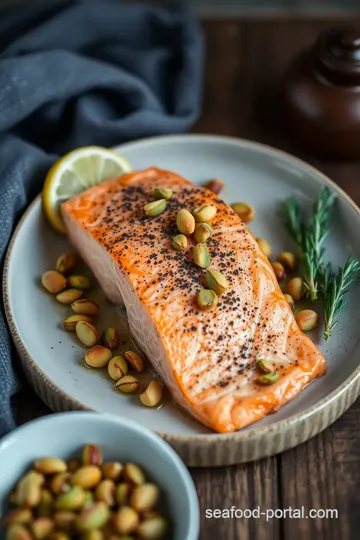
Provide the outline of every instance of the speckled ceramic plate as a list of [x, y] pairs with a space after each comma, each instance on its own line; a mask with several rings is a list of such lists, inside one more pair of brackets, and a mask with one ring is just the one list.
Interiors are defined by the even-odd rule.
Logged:
[[[276, 413], [241, 431], [231, 434], [214, 434], [167, 399], [159, 410], [148, 410], [141, 406], [137, 397], [124, 397], [118, 393], [105, 375], [85, 368], [82, 361], [83, 351], [74, 337], [62, 330], [61, 323], [70, 309], [59, 305], [40, 288], [40, 277], [45, 270], [53, 267], [58, 255], [69, 248], [66, 238], [58, 235], [48, 226], [42, 215], [40, 198], [37, 198], [26, 212], [14, 235], [9, 249], [4, 272], [4, 295], [7, 318], [28, 379], [41, 398], [55, 411], [84, 408], [126, 416], [161, 434], [190, 466], [211, 466], [243, 462], [274, 454], [303, 442], [329, 425], [347, 409], [360, 393], [360, 375], [359, 312], [360, 286], [356, 284], [351, 293], [351, 302], [344, 311], [331, 339], [326, 343], [321, 340], [321, 331], [313, 337], [327, 358], [329, 367], [327, 375], [311, 384], [293, 401]], [[228, 138], [190, 135], [149, 139], [121, 146], [118, 150], [138, 169], [154, 165], [177, 172], [196, 183], [201, 183], [210, 178], [221, 177], [226, 183], [224, 197], [229, 203], [242, 199], [256, 206], [257, 215], [250, 227], [256, 236], [266, 237], [276, 252], [293, 247], [284, 230], [278, 210], [280, 202], [289, 195], [295, 195], [310, 207], [321, 186], [326, 184], [338, 194], [339, 202], [331, 234], [327, 242], [327, 254], [336, 266], [342, 264], [350, 253], [360, 257], [360, 211], [340, 189], [322, 174], [305, 163], [277, 150], [250, 142]], [[102, 324], [119, 318], [112, 304], [105, 303], [100, 290], [92, 294], [102, 305]]]

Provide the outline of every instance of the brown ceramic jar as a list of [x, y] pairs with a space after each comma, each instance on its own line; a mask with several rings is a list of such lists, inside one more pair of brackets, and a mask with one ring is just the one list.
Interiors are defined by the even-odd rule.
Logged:
[[309, 49], [302, 51], [289, 67], [284, 80], [284, 97], [285, 117], [292, 132], [297, 139], [310, 153], [331, 159], [360, 159], [360, 32], [352, 28], [335, 28], [321, 34], [315, 44]]

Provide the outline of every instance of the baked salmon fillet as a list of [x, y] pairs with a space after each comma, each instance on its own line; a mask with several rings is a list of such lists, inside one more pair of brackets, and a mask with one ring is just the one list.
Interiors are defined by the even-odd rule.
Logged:
[[[246, 226], [232, 209], [211, 191], [193, 184], [171, 172], [152, 168], [132, 173], [96, 186], [62, 204], [62, 213], [70, 240], [94, 273], [105, 294], [112, 302], [125, 304], [131, 335], [166, 385], [175, 401], [197, 419], [217, 432], [231, 432], [244, 427], [275, 411], [298, 395], [303, 388], [326, 370], [325, 358], [310, 339], [300, 331], [289, 306], [281, 291], [271, 266]], [[229, 289], [219, 299], [217, 306], [210, 311], [200, 311], [196, 301], [197, 293], [203, 288], [205, 271], [194, 264], [191, 254], [194, 242], [190, 239], [187, 253], [175, 251], [171, 246], [171, 238], [177, 234], [176, 215], [180, 208], [192, 209], [205, 205], [215, 205], [217, 212], [211, 223], [214, 231], [207, 243], [212, 259], [211, 268], [219, 271], [228, 279]], [[144, 206], [152, 200], [154, 187], [172, 188], [173, 195], [164, 212], [153, 218], [144, 215]], [[266, 385], [258, 383], [259, 371], [256, 364], [259, 359], [269, 360], [280, 376], [274, 384]]]

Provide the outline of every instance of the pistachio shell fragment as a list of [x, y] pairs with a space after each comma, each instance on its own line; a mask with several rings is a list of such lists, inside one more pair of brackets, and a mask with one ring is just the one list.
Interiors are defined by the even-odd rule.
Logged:
[[117, 503], [119, 506], [123, 506], [127, 505], [131, 490], [129, 484], [125, 482], [123, 482], [117, 485], [116, 496]]
[[149, 217], [155, 217], [161, 214], [166, 208], [167, 203], [165, 199], [163, 197], [162, 199], [156, 200], [149, 203], [144, 206], [144, 213]]
[[50, 270], [44, 273], [41, 280], [43, 286], [49, 293], [53, 294], [57, 294], [66, 288], [67, 284], [67, 280], [60, 272]]
[[166, 533], [168, 528], [166, 519], [163, 516], [155, 514], [155, 515], [149, 517], [142, 521], [137, 529], [137, 533], [141, 539], [146, 540], [161, 540]]
[[204, 185], [204, 187], [208, 189], [214, 193], [218, 195], [219, 195], [222, 190], [224, 186], [224, 182], [217, 178], [207, 181]]
[[98, 369], [107, 366], [112, 356], [111, 350], [101, 345], [95, 345], [88, 350], [85, 356], [85, 362], [88, 367], [96, 368]]
[[119, 462], [107, 462], [103, 464], [102, 469], [103, 477], [111, 480], [116, 481], [119, 479], [123, 469], [123, 465]]
[[315, 329], [319, 322], [319, 315], [314, 311], [309, 309], [305, 309], [296, 314], [295, 318], [298, 325], [300, 329], [304, 332], [309, 332]]
[[210, 266], [211, 262], [211, 257], [205, 245], [203, 244], [197, 244], [193, 249], [193, 259], [196, 265], [200, 267], [201, 268], [207, 268]]
[[185, 252], [188, 246], [188, 241], [186, 236], [182, 234], [178, 234], [180, 235], [177, 235], [172, 238], [172, 242], [171, 244], [173, 249], [179, 252]]
[[137, 512], [133, 508], [126, 506], [124, 506], [115, 513], [113, 517], [113, 524], [116, 531], [121, 534], [128, 534], [133, 532], [137, 529], [139, 522], [139, 516]]
[[250, 205], [246, 203], [242, 202], [239, 202], [232, 204], [231, 207], [240, 218], [241, 218], [244, 223], [247, 223], [253, 220], [255, 216], [255, 212], [254, 208]]
[[205, 279], [209, 289], [213, 290], [216, 294], [221, 295], [225, 293], [229, 288], [229, 284], [227, 280], [223, 274], [217, 271], [209, 268], [206, 272]]
[[204, 206], [195, 208], [193, 212], [194, 217], [196, 222], [198, 223], [202, 223], [211, 221], [215, 216], [217, 212], [217, 208], [215, 206], [211, 205], [206, 205]]
[[56, 270], [62, 274], [66, 274], [72, 270], [76, 263], [77, 259], [77, 257], [75, 253], [74, 253], [68, 252], [70, 253], [64, 253], [61, 255], [59, 257], [56, 264]]
[[67, 470], [67, 466], [66, 462], [56, 457], [44, 457], [36, 460], [34, 466], [37, 471], [42, 474], [47, 475], [52, 475], [58, 473], [62, 473]]
[[124, 467], [123, 472], [123, 476], [125, 480], [129, 483], [133, 485], [141, 485], [145, 483], [145, 478], [144, 474], [139, 466], [133, 463], [127, 463]]
[[303, 278], [299, 277], [295, 277], [290, 280], [286, 285], [285, 290], [287, 294], [291, 295], [294, 301], [298, 301], [305, 295], [306, 289], [305, 287]]
[[130, 506], [139, 512], [143, 512], [151, 510], [157, 502], [159, 497], [159, 488], [155, 484], [149, 483], [145, 483], [145, 484], [135, 487], [131, 494], [130, 499]]
[[113, 507], [116, 502], [116, 486], [113, 480], [107, 479], [103, 479], [100, 483], [95, 490], [95, 496], [98, 501], [102, 501], [106, 503], [109, 507]]
[[256, 238], [256, 240], [260, 249], [267, 258], [271, 258], [270, 257], [272, 253], [272, 249], [268, 242], [265, 240], [261, 238]]
[[140, 399], [143, 405], [147, 407], [153, 407], [157, 406], [160, 402], [162, 398], [163, 394], [163, 390], [160, 384], [156, 381], [151, 381], [146, 388], [140, 395]]
[[101, 479], [102, 475], [101, 469], [97, 466], [93, 465], [84, 465], [73, 474], [71, 480], [73, 486], [78, 486], [84, 489], [91, 489], [98, 485]]
[[37, 540], [42, 540], [48, 537], [53, 530], [55, 526], [53, 520], [48, 517], [39, 517], [32, 521], [30, 527], [33, 537]]
[[66, 304], [71, 304], [83, 296], [83, 291], [76, 289], [68, 289], [63, 291], [56, 295], [56, 299], [61, 303]]
[[197, 223], [195, 229], [194, 233], [194, 237], [197, 243], [203, 243], [207, 241], [211, 236], [213, 232], [213, 228], [207, 223]]
[[59, 529], [63, 529], [68, 530], [72, 528], [73, 528], [77, 518], [77, 514], [75, 512], [67, 511], [58, 511], [54, 513], [53, 518], [55, 524]]
[[165, 199], [166, 200], [170, 200], [173, 194], [173, 190], [169, 188], [155, 188], [153, 192], [153, 197], [157, 200]]
[[24, 526], [26, 525], [18, 524], [14, 524], [9, 527], [6, 534], [6, 540], [33, 540], [30, 531]]
[[182, 209], [178, 211], [176, 220], [176, 224], [179, 231], [181, 233], [185, 235], [188, 235], [193, 233], [195, 229], [195, 221], [194, 217], [189, 211], [185, 209]]
[[15, 524], [24, 524], [29, 523], [32, 518], [32, 513], [30, 509], [22, 508], [17, 508], [8, 512], [1, 521], [0, 525], [4, 527], [8, 527]]
[[92, 465], [101, 466], [103, 462], [103, 457], [101, 452], [98, 446], [94, 444], [88, 444], [84, 446], [82, 453], [82, 463], [85, 465]]
[[278, 281], [282, 281], [285, 277], [285, 269], [281, 263], [277, 261], [273, 262], [272, 261], [271, 265], [274, 271], [276, 277]]
[[257, 359], [256, 365], [259, 370], [264, 373], [273, 373], [275, 370], [272, 364], [268, 361], [264, 359], [259, 359], [258, 361]]
[[282, 252], [277, 256], [277, 261], [281, 263], [287, 272], [291, 272], [295, 269], [296, 263], [296, 255], [290, 252]]
[[94, 301], [89, 299], [83, 298], [81, 298], [71, 304], [71, 308], [75, 313], [89, 316], [93, 316], [97, 315], [99, 311], [99, 307], [97, 303]]
[[99, 340], [99, 335], [96, 327], [89, 323], [85, 321], [79, 321], [76, 325], [75, 330], [78, 338], [82, 344], [89, 348], [94, 346]]
[[73, 486], [70, 490], [63, 494], [57, 497], [55, 501], [55, 510], [71, 511], [75, 511], [79, 509], [83, 506], [85, 498], [84, 490], [79, 486]]
[[124, 353], [124, 357], [127, 363], [129, 364], [130, 368], [134, 369], [137, 373], [141, 373], [143, 371], [144, 367], [144, 363], [142, 358], [139, 354], [134, 351], [127, 351]]
[[75, 332], [77, 323], [80, 321], [85, 321], [91, 323], [92, 323], [92, 321], [91, 317], [85, 315], [75, 314], [77, 315], [72, 315], [68, 317], [68, 318], [64, 320], [63, 325], [64, 329], [70, 332]]
[[276, 372], [272, 372], [274, 373], [267, 373], [263, 375], [260, 375], [257, 379], [257, 381], [259, 384], [268, 385], [274, 384], [279, 378], [279, 374]]
[[128, 371], [128, 366], [125, 360], [122, 356], [114, 356], [110, 361], [108, 365], [108, 372], [110, 376], [113, 380], [117, 381], [126, 375], [127, 375]]
[[113, 326], [109, 326], [103, 331], [102, 336], [102, 341], [104, 345], [108, 348], [112, 350], [116, 349], [119, 345], [119, 335], [117, 331]]
[[110, 517], [110, 512], [108, 507], [105, 502], [99, 501], [101, 502], [96, 502], [82, 511], [77, 519], [76, 523], [76, 527], [78, 531], [82, 532], [102, 528], [108, 521]]
[[86, 276], [80, 275], [70, 275], [68, 279], [68, 283], [70, 287], [84, 291], [85, 291], [91, 288], [92, 284], [90, 279]]
[[208, 289], [203, 289], [198, 293], [197, 298], [197, 303], [200, 309], [204, 311], [207, 311], [212, 309], [216, 306], [218, 302], [218, 298], [216, 293], [212, 290]]
[[116, 382], [116, 388], [123, 393], [134, 393], [138, 391], [140, 387], [140, 383], [139, 382], [136, 378], [130, 375], [126, 375]]
[[295, 305], [295, 304], [293, 299], [291, 295], [286, 293], [285, 292], [284, 296], [290, 307], [293, 312]]

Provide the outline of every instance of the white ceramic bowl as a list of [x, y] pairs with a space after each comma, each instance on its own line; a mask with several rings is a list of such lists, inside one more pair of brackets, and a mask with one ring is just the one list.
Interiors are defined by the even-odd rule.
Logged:
[[124, 462], [134, 462], [143, 467], [149, 478], [159, 486], [163, 494], [160, 504], [161, 509], [171, 517], [172, 529], [167, 538], [173, 540], [197, 540], [199, 531], [199, 507], [196, 491], [188, 470], [173, 449], [158, 436], [134, 422], [116, 416], [86, 412], [71, 412], [66, 413], [50, 415], [31, 422], [15, 430], [0, 441], [0, 460], [1, 468], [0, 495], [0, 516], [4, 512], [7, 496], [18, 479], [31, 465], [40, 456], [56, 456], [66, 459], [78, 455], [81, 448], [88, 443], [95, 443], [101, 448], [105, 460], [118, 460]]

